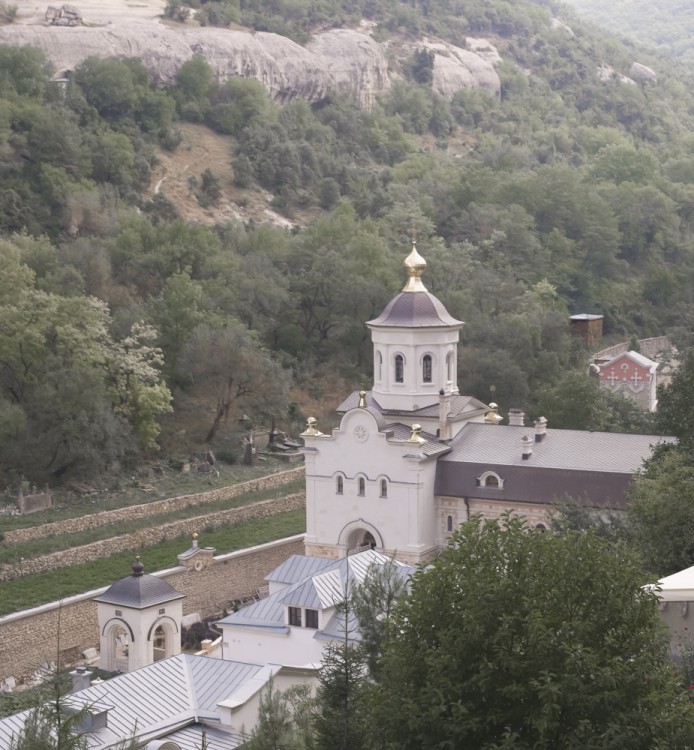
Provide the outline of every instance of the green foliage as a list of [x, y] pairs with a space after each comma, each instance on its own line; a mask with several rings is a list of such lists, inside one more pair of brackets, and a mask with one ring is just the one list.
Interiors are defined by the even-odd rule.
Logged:
[[244, 748], [251, 750], [309, 750], [313, 747], [310, 729], [314, 703], [308, 685], [297, 685], [284, 692], [275, 689], [271, 679], [260, 699], [257, 724]]
[[689, 449], [683, 447], [657, 451], [647, 463], [643, 472], [635, 477], [629, 496], [628, 512], [634, 543], [641, 554], [648, 569], [660, 577], [674, 573], [694, 565], [694, 470]]
[[683, 353], [679, 366], [675, 369], [668, 385], [661, 385], [658, 389], [658, 409], [656, 417], [658, 427], [665, 434], [674, 435], [683, 449], [690, 450], [694, 445], [694, 416], [691, 409], [692, 395], [694, 391], [694, 349], [690, 349]]
[[47, 703], [31, 710], [23, 728], [18, 735], [12, 739], [8, 750], [86, 750], [88, 746], [88, 737], [80, 727], [87, 710], [67, 712], [62, 700], [54, 703]]
[[600, 748], [611, 744], [634, 748], [685, 747], [694, 730], [692, 706], [673, 675], [661, 629], [655, 596], [642, 588], [643, 578], [637, 559], [591, 533], [566, 532], [559, 535], [526, 527], [522, 521], [508, 516], [499, 522], [470, 521], [461, 527], [439, 559], [413, 576], [410, 595], [397, 612], [394, 630], [398, 635], [385, 648], [382, 677], [372, 701], [376, 726], [382, 728], [374, 746], [407, 748], [473, 747], [478, 748]]

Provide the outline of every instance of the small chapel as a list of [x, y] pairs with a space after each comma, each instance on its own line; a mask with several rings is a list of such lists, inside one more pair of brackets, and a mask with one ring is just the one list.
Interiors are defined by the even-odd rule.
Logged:
[[457, 372], [459, 333], [464, 323], [451, 316], [440, 300], [427, 290], [422, 280], [427, 265], [414, 243], [404, 265], [408, 278], [403, 290], [392, 299], [380, 316], [367, 323], [373, 341], [374, 383], [371, 391], [354, 391], [337, 408], [341, 423], [328, 434], [322, 434], [315, 419], [310, 417], [303, 436], [306, 467], [307, 530], [305, 544], [307, 555], [340, 558], [353, 551], [372, 548], [410, 564], [428, 560], [445, 545], [453, 530], [476, 513], [493, 519], [508, 511], [519, 512], [534, 526], [546, 527], [557, 507], [569, 501], [612, 510], [623, 509], [630, 482], [656, 443], [668, 439], [657, 436], [552, 429], [543, 416], [528, 426], [522, 411], [511, 408], [506, 425], [496, 406], [458, 393]]

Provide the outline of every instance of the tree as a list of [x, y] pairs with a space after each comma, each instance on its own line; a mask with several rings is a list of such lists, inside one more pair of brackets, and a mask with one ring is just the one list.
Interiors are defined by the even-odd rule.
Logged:
[[635, 545], [640, 552], [647, 568], [659, 576], [668, 575], [694, 565], [694, 468], [689, 451], [682, 448], [673, 448], [665, 450], [660, 450], [646, 463], [645, 470], [635, 478], [629, 494], [628, 516]]
[[350, 640], [350, 624], [354, 621], [350, 602], [348, 597], [338, 608], [341, 613], [345, 631], [344, 640], [333, 642], [325, 649], [319, 674], [319, 686], [317, 694], [318, 709], [314, 719], [315, 735], [315, 746], [317, 750], [351, 750], [364, 747], [366, 736], [366, 729], [364, 719], [365, 698], [368, 688], [366, 681], [366, 652], [361, 645]]
[[261, 345], [253, 334], [231, 319], [226, 325], [210, 326], [201, 326], [194, 331], [184, 353], [183, 364], [192, 379], [187, 390], [212, 407], [214, 416], [205, 438], [206, 442], [212, 442], [220, 429], [227, 421], [233, 410], [249, 412], [254, 418], [267, 417], [286, 410], [288, 377], [279, 365]]
[[523, 749], [598, 748], [616, 747], [647, 750], [685, 747], [694, 735], [692, 706], [673, 675], [654, 594], [641, 588], [644, 581], [638, 560], [621, 546], [614, 546], [590, 532], [557, 534], [530, 528], [521, 520], [508, 515], [496, 523], [477, 518], [463, 525], [439, 558], [411, 578], [411, 592], [395, 615], [394, 637], [385, 647], [382, 675], [372, 702], [375, 726], [382, 730], [374, 746], [423, 750], [429, 748]]
[[275, 688], [271, 679], [260, 698], [258, 721], [248, 743], [243, 746], [248, 750], [310, 750], [312, 743], [310, 727], [310, 717], [313, 707], [313, 700], [310, 689], [307, 685], [296, 685], [282, 692]]
[[691, 448], [694, 444], [694, 414], [691, 407], [694, 390], [694, 349], [690, 349], [684, 355], [679, 366], [673, 373], [670, 383], [666, 386], [662, 385], [658, 386], [658, 409], [656, 415], [657, 425], [663, 434], [675, 435], [683, 448]]
[[[383, 649], [392, 635], [393, 616], [397, 602], [405, 595], [407, 588], [407, 579], [401, 572], [403, 568], [392, 559], [382, 565], [371, 565], [364, 578], [363, 582], [354, 586], [351, 597], [351, 605], [359, 625], [362, 647], [367, 668], [371, 677], [376, 679], [380, 671], [380, 665]], [[410, 569], [405, 569], [408, 576]]]

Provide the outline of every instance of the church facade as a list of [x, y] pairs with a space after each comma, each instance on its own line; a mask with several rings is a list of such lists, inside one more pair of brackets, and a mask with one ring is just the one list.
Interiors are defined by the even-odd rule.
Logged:
[[544, 417], [527, 427], [522, 412], [512, 409], [504, 426], [495, 406], [459, 393], [457, 385], [457, 348], [462, 322], [455, 319], [421, 281], [427, 264], [414, 246], [405, 261], [408, 283], [377, 318], [367, 323], [372, 335], [374, 363], [374, 389], [351, 393], [336, 410], [341, 416], [339, 427], [323, 435], [312, 418], [304, 433], [307, 517], [306, 552], [310, 555], [339, 558], [356, 549], [371, 547], [410, 563], [426, 561], [444, 546], [455, 528], [476, 513], [493, 519], [510, 510], [522, 514], [534, 525], [547, 525], [554, 508], [570, 499], [599, 508], [622, 509], [631, 479], [660, 437], [654, 436], [550, 429]]

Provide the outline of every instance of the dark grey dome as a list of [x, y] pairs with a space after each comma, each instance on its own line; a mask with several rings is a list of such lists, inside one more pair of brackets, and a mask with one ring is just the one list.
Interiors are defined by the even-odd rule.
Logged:
[[178, 592], [168, 583], [156, 576], [144, 574], [144, 567], [138, 558], [133, 565], [133, 574], [114, 583], [101, 596], [95, 597], [94, 601], [108, 603], [136, 609], [143, 609], [153, 606], [185, 597], [185, 595]]
[[458, 327], [463, 325], [462, 321], [458, 321], [450, 315], [443, 304], [434, 295], [427, 291], [403, 291], [393, 298], [378, 318], [367, 322], [367, 326], [384, 326], [409, 328], [418, 327]]

